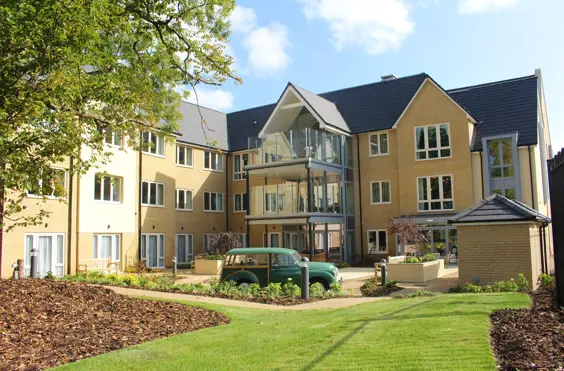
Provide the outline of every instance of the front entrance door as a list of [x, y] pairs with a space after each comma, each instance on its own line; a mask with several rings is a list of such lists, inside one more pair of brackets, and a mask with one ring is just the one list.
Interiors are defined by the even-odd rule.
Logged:
[[162, 268], [165, 266], [164, 261], [164, 234], [143, 234], [141, 237], [141, 257], [145, 262], [147, 266], [152, 268], [155, 267]]
[[36, 234], [25, 234], [25, 272], [27, 276], [31, 275], [31, 251], [34, 247], [37, 251], [38, 267], [38, 277], [44, 277], [50, 273], [60, 277], [64, 275], [64, 250], [63, 243], [64, 239], [63, 234], [49, 234], [40, 233]]

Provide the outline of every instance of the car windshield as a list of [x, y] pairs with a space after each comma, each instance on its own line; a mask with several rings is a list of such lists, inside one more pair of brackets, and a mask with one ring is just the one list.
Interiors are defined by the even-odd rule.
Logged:
[[298, 252], [294, 252], [293, 256], [298, 263], [301, 262], [301, 256]]

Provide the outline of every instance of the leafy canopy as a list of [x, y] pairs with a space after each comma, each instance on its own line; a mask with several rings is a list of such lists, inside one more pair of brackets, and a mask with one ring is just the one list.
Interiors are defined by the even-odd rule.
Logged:
[[[232, 68], [232, 58], [225, 53], [225, 44], [230, 31], [228, 17], [235, 7], [234, 0], [3, 0], [0, 9], [0, 220], [10, 221], [11, 226], [39, 222], [46, 213], [25, 217], [15, 217], [23, 209], [22, 200], [31, 188], [40, 198], [48, 195], [63, 196], [65, 191], [58, 176], [51, 169], [52, 164], [63, 163], [70, 173], [84, 171], [94, 164], [107, 161], [108, 157], [103, 145], [103, 133], [120, 132], [133, 145], [140, 145], [139, 129], [152, 130], [158, 129], [166, 133], [174, 132], [178, 118], [177, 103], [181, 95], [172, 89], [180, 85], [194, 88], [200, 84], [221, 84], [230, 78], [239, 82]], [[83, 147], [90, 147], [94, 153], [86, 159], [80, 156]], [[71, 167], [67, 161], [71, 156], [74, 160]]]

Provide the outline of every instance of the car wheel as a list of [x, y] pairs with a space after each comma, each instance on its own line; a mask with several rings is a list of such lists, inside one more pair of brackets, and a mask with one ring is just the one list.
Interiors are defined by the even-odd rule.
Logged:
[[248, 291], [250, 288], [250, 283], [246, 281], [241, 281], [238, 283], [238, 287], [243, 290], [246, 291]]

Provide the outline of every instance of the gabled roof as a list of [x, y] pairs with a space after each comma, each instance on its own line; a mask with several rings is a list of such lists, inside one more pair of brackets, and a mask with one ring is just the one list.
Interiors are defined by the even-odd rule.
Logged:
[[325, 122], [325, 123], [350, 133], [350, 129], [334, 103], [318, 95], [312, 93], [294, 84], [288, 84], [294, 87], [298, 93], [304, 100], [308, 102], [311, 107]]
[[481, 122], [476, 128], [471, 150], [476, 151], [482, 151], [482, 137], [508, 134], [518, 132], [518, 146], [526, 146], [538, 144], [537, 129], [537, 97], [538, 81], [535, 75], [455, 89], [447, 91], [452, 97], [476, 117]]
[[477, 223], [500, 222], [521, 222], [525, 221], [538, 222], [547, 222], [551, 221], [548, 217], [541, 214], [535, 210], [520, 202], [508, 199], [498, 194], [493, 194], [472, 207], [458, 214], [449, 220], [449, 223]]
[[[223, 150], [229, 150], [229, 145], [226, 115], [224, 113], [183, 101], [180, 101], [179, 108], [182, 118], [178, 120], [180, 136], [176, 140], [183, 142], [208, 147], [216, 147]], [[207, 141], [214, 141], [213, 146]]]

